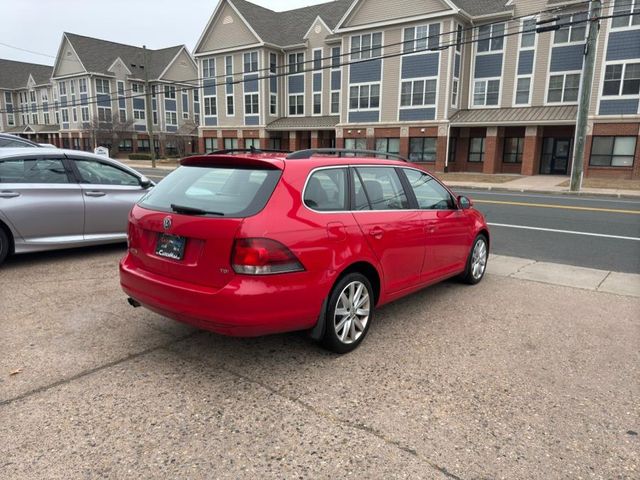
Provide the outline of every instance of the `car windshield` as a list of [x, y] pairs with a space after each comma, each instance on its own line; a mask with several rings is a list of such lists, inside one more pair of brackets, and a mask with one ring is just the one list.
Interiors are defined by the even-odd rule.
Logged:
[[280, 177], [281, 171], [272, 169], [187, 166], [182, 166], [165, 178], [138, 203], [141, 207], [159, 211], [176, 212], [175, 206], [179, 206], [178, 210], [185, 212], [193, 211], [210, 212], [211, 216], [246, 217], [258, 213], [265, 205]]

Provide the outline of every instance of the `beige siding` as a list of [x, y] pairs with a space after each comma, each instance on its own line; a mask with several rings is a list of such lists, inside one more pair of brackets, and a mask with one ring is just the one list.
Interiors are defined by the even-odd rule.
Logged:
[[56, 62], [56, 67], [55, 65], [53, 76], [64, 76], [84, 72], [86, 72], [79, 59], [75, 53], [69, 41], [65, 38], [61, 53]]
[[[400, 76], [401, 57], [397, 56], [383, 59], [382, 70], [381, 109], [381, 114], [380, 118], [381, 122], [396, 122], [398, 119]], [[396, 44], [402, 40], [402, 28], [399, 27], [386, 30], [383, 36], [384, 37], [383, 44]], [[385, 48], [384, 55], [399, 52], [400, 46]]]
[[177, 57], [169, 67], [162, 78], [162, 79], [181, 82], [191, 82], [198, 78], [197, 70], [191, 59], [186, 51], [183, 49]]
[[259, 41], [244, 22], [229, 5], [225, 3], [206, 32], [198, 49], [195, 53], [200, 53], [253, 44]]
[[[609, 19], [601, 22], [601, 28], [599, 34], [597, 46], [595, 63], [591, 101], [589, 111], [589, 115], [596, 115], [598, 110], [598, 99], [602, 88], [601, 83], [603, 79], [605, 64], [605, 48], [606, 40], [609, 34], [609, 29], [612, 21]], [[610, 15], [614, 12], [612, 7], [607, 6], [603, 8], [601, 14], [604, 16]]]
[[550, 50], [552, 46], [552, 32], [546, 32], [537, 35], [537, 41], [534, 70], [531, 104], [533, 106], [539, 106], [544, 105], [546, 98], [546, 89], [548, 72], [549, 66]]
[[345, 27], [365, 25], [371, 23], [394, 20], [432, 13], [449, 10], [445, 3], [439, 0], [425, 0], [421, 1], [409, 0], [397, 0], [392, 4], [387, 0], [363, 0], [354, 10], [345, 23]]
[[[501, 107], [511, 107], [513, 104], [513, 97], [517, 73], [518, 53], [520, 41], [520, 35], [514, 35], [505, 37], [505, 42], [503, 58], [503, 66], [501, 86]], [[515, 32], [519, 31], [521, 26], [519, 21], [506, 22], [506, 32]]]
[[[308, 47], [305, 53], [305, 60], [313, 61], [313, 49], [322, 48], [322, 58], [330, 56], [331, 50], [331, 46], [327, 46], [325, 42], [325, 37], [331, 33], [324, 25], [322, 21], [317, 20], [312, 27], [310, 31], [307, 43]], [[330, 115], [330, 69], [319, 70], [322, 74], [322, 115]], [[313, 111], [313, 72], [308, 72], [305, 76], [305, 114], [312, 115]], [[331, 64], [329, 59], [321, 61], [323, 66]], [[308, 62], [304, 68], [312, 70], [313, 64]], [[321, 30], [316, 33], [316, 29]], [[307, 111], [307, 104], [309, 108]]]

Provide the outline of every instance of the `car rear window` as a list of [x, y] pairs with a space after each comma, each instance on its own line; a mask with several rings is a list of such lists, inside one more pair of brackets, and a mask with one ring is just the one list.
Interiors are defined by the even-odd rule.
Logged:
[[141, 207], [154, 210], [173, 212], [172, 205], [218, 213], [228, 217], [247, 217], [257, 213], [264, 208], [280, 177], [282, 171], [273, 169], [241, 168], [198, 166], [182, 166], [158, 183], [139, 203]]

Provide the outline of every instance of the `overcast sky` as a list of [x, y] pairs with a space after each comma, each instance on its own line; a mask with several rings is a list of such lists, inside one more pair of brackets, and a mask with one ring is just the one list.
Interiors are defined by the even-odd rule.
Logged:
[[[53, 65], [56, 54], [64, 31], [132, 45], [143, 46], [154, 49], [184, 44], [192, 51], [217, 4], [216, 0], [8, 0], [3, 0], [0, 7], [2, 20], [0, 31], [0, 58], [42, 64]], [[282, 11], [325, 2], [321, 0], [250, 0], [254, 3], [273, 10]], [[31, 53], [6, 46], [2, 44], [38, 53]]]

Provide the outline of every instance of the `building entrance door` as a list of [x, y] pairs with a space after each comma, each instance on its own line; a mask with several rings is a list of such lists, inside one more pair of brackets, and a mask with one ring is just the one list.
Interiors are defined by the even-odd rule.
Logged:
[[571, 156], [572, 138], [547, 137], [543, 139], [543, 144], [540, 167], [540, 174], [563, 175], [567, 175]]

